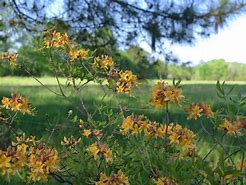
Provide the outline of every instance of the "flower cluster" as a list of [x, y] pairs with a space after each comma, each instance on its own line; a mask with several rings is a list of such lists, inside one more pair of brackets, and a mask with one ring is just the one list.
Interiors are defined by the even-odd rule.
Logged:
[[100, 156], [102, 156], [106, 161], [107, 162], [112, 159], [113, 155], [112, 156], [112, 152], [106, 145], [95, 143], [91, 145], [87, 148], [87, 150], [90, 154], [94, 156], [94, 159], [96, 159]]
[[96, 185], [129, 185], [128, 177], [125, 176], [121, 170], [117, 171], [119, 172], [113, 174], [110, 176], [108, 176], [104, 173], [100, 173], [100, 178], [98, 182], [96, 182]]
[[112, 58], [113, 57], [110, 57], [106, 55], [102, 55], [101, 57], [95, 57], [93, 63], [94, 66], [98, 68], [102, 69], [106, 71], [108, 71], [114, 66], [114, 62]]
[[16, 66], [16, 62], [17, 60], [18, 54], [13, 54], [9, 52], [6, 52], [1, 55], [0, 56], [0, 60], [5, 60], [12, 66]]
[[[45, 33], [45, 37], [46, 36], [43, 42], [45, 47], [45, 48], [58, 47], [65, 47], [70, 62], [73, 62], [80, 59], [88, 59], [93, 58], [93, 61], [89, 67], [89, 68], [86, 67], [87, 72], [91, 66], [92, 65], [95, 69], [99, 69], [99, 72], [105, 75], [109, 83], [109, 85], [112, 81], [114, 84], [114, 88], [117, 93], [130, 93], [132, 87], [135, 83], [137, 79], [136, 75], [135, 75], [130, 71], [129, 70], [123, 71], [115, 67], [115, 63], [112, 58], [106, 55], [97, 56], [93, 56], [89, 57], [89, 50], [83, 49], [85, 48], [77, 49], [76, 48], [76, 44], [72, 43], [69, 39], [67, 33], [63, 34], [59, 32], [50, 30], [46, 32]], [[98, 71], [96, 70], [93, 72], [97, 73]]]
[[197, 118], [201, 117], [201, 114], [203, 114], [208, 118], [212, 118], [214, 115], [213, 111], [211, 109], [210, 105], [207, 105], [203, 102], [202, 102], [199, 104], [192, 103], [190, 107], [186, 109], [186, 113], [187, 111], [189, 115], [188, 115], [187, 119], [189, 120], [193, 118], [196, 120], [197, 120]]
[[170, 127], [170, 129], [168, 129], [168, 135], [169, 133], [168, 139], [169, 137], [170, 144], [178, 144], [182, 146], [185, 150], [187, 150], [193, 147], [194, 139], [195, 141], [196, 136], [192, 131], [186, 128], [182, 128], [182, 126], [178, 124], [175, 125], [171, 124]]
[[84, 48], [78, 49], [76, 49], [72, 48], [74, 49], [70, 49], [69, 53], [70, 61], [74, 61], [80, 59], [86, 59], [88, 58], [89, 50], [83, 49]]
[[12, 94], [12, 97], [11, 98], [5, 97], [2, 98], [2, 103], [1, 107], [14, 111], [18, 111], [24, 114], [27, 113], [27, 114], [31, 114], [31, 109], [30, 105], [25, 97], [22, 96], [17, 94]]
[[156, 122], [153, 122], [149, 120], [144, 116], [137, 116], [131, 115], [124, 119], [124, 120], [121, 126], [121, 132], [125, 135], [129, 133], [133, 134], [137, 134], [143, 132], [145, 136], [151, 137], [155, 136], [161, 138], [165, 137], [167, 134], [170, 144], [176, 144], [180, 145], [186, 150], [187, 150], [193, 147], [194, 140], [196, 136], [192, 131], [186, 128], [182, 128], [182, 126], [178, 124], [173, 125], [175, 124], [172, 123], [168, 125], [164, 124], [160, 124]]
[[59, 162], [57, 152], [54, 148], [48, 148], [43, 144], [36, 141], [34, 137], [30, 138], [25, 138], [25, 136], [17, 137], [17, 142], [13, 142], [13, 144], [8, 147], [6, 151], [0, 150], [0, 170], [3, 174], [10, 175], [15, 175], [16, 173], [20, 174], [19, 172], [20, 170], [29, 169], [28, 178], [31, 181], [46, 181], [50, 173], [58, 170], [58, 164]]
[[51, 32], [50, 30], [46, 32], [45, 33], [46, 38], [44, 40], [44, 45], [46, 48], [57, 47], [63, 47], [67, 45], [69, 41], [69, 39], [67, 33], [62, 34], [62, 33], [55, 31]]
[[16, 146], [23, 143], [29, 143], [33, 145], [35, 145], [41, 141], [39, 140], [37, 140], [35, 136], [26, 137], [25, 133], [21, 134], [23, 135], [17, 136], [15, 141], [12, 141], [12, 146]]
[[219, 129], [224, 131], [227, 133], [225, 134], [232, 135], [238, 135], [242, 133], [240, 131], [243, 126], [241, 120], [240, 122], [240, 117], [237, 117], [236, 121], [233, 122], [226, 119], [224, 120], [222, 124], [220, 124]]
[[178, 185], [173, 179], [166, 177], [159, 177], [158, 179], [154, 180], [155, 184], [158, 185]]
[[143, 131], [146, 136], [151, 136], [164, 137], [166, 132], [166, 125], [160, 125], [159, 123], [150, 121], [146, 117], [142, 115], [138, 116], [134, 115], [132, 115], [125, 118], [121, 126], [121, 132], [125, 135], [129, 133], [134, 134], [138, 134], [142, 132]]
[[164, 82], [158, 82], [154, 87], [152, 91], [152, 95], [151, 102], [154, 107], [160, 107], [164, 106], [167, 102], [180, 104], [181, 100], [185, 97], [182, 94], [182, 90], [179, 88], [175, 86], [171, 86]]
[[69, 147], [67, 148], [72, 148], [79, 144], [81, 142], [81, 138], [76, 139], [72, 136], [68, 138], [64, 136], [63, 140], [61, 141], [61, 145], [64, 146]]
[[116, 83], [116, 92], [121, 93], [129, 93], [131, 90], [132, 85], [135, 84], [135, 83], [137, 79], [136, 75], [133, 74], [132, 71], [127, 70], [125, 71], [120, 71], [119, 74], [119, 78]]
[[7, 147], [9, 148], [5, 151], [0, 150], [0, 171], [5, 175], [12, 175], [16, 174], [19, 170], [25, 166], [26, 154], [27, 145], [23, 143], [24, 144], [19, 145], [16, 147]]
[[132, 87], [135, 83], [137, 79], [136, 75], [133, 74], [132, 71], [127, 70], [125, 71], [120, 70], [112, 68], [116, 65], [115, 64], [112, 58], [105, 55], [100, 56], [102, 57], [95, 57], [94, 60], [93, 64], [94, 66], [107, 72], [108, 83], [109, 82], [113, 81], [116, 83], [116, 87], [115, 89], [117, 93], [126, 93], [126, 94], [130, 92]]
[[40, 144], [36, 146], [31, 146], [29, 150], [29, 155], [28, 166], [30, 169], [29, 178], [30, 180], [35, 182], [38, 181], [46, 181], [47, 179], [49, 174], [58, 170], [58, 163], [59, 165], [58, 155], [57, 151], [53, 148], [47, 148], [44, 146], [46, 145]]

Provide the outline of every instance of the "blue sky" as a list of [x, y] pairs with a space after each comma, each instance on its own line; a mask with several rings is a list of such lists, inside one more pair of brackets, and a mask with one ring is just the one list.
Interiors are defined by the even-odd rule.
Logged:
[[191, 61], [195, 64], [198, 64], [201, 60], [205, 61], [209, 61], [209, 60], [222, 58], [229, 62], [235, 62], [246, 63], [246, 15], [241, 15], [230, 22], [222, 29], [220, 29], [218, 33], [209, 37], [205, 39], [198, 39], [194, 46], [179, 46], [175, 45], [169, 48], [173, 50], [182, 61]]

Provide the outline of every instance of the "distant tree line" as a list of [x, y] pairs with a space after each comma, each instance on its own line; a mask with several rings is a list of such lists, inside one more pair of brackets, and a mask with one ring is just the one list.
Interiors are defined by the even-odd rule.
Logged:
[[[173, 79], [173, 78], [185, 80], [246, 80], [246, 76], [244, 74], [246, 71], [246, 64], [227, 62], [223, 59], [217, 59], [202, 63], [196, 66], [192, 66], [188, 63], [172, 63], [159, 60], [154, 60], [150, 58], [150, 54], [143, 50], [143, 49], [136, 46], [130, 46], [127, 50], [122, 50], [116, 49], [107, 54], [113, 57], [113, 58], [121, 69], [129, 69], [133, 71], [137, 75], [139, 79]], [[38, 76], [52, 76], [54, 72], [50, 70], [51, 68], [49, 62], [45, 56], [47, 54], [43, 52], [36, 52], [33, 46], [27, 45], [20, 48], [18, 53], [24, 57], [19, 59], [19, 62], [28, 67], [28, 71], [33, 75]], [[20, 68], [11, 68], [7, 65], [1, 65], [0, 72], [0, 76], [7, 76], [11, 75], [16, 76], [30, 76], [30, 74]], [[103, 53], [107, 52], [105, 51], [97, 50], [94, 52]], [[62, 61], [58, 56], [56, 58], [57, 62]], [[36, 44], [40, 44], [37, 39]]]
[[194, 71], [193, 75], [193, 79], [204, 80], [246, 80], [245, 71], [246, 73], [246, 64], [239, 63], [233, 62], [227, 62], [223, 59], [214, 59], [216, 60], [212, 60], [206, 63], [201, 64], [195, 67], [194, 67], [193, 71]]

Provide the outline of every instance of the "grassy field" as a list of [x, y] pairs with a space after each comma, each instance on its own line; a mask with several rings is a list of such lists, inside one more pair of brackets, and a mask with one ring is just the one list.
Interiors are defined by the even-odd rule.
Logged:
[[[64, 86], [65, 92], [71, 101], [64, 100], [64, 98], [56, 95], [39, 84], [35, 79], [31, 78], [5, 77], [0, 77], [0, 97], [5, 96], [10, 96], [11, 92], [19, 93], [27, 97], [35, 108], [36, 115], [34, 117], [26, 116], [20, 118], [19, 126], [31, 134], [36, 134], [39, 136], [43, 136], [46, 131], [48, 123], [45, 123], [48, 117], [51, 125], [56, 124], [61, 126], [71, 126], [65, 124], [64, 120], [65, 120], [69, 110], [73, 110], [76, 112], [73, 105], [81, 106], [79, 102], [79, 98], [69, 89]], [[141, 81], [130, 96], [126, 95], [120, 95], [118, 100], [112, 95], [111, 91], [107, 91], [108, 95], [102, 102], [101, 100], [104, 90], [98, 85], [92, 83], [82, 90], [81, 94], [89, 110], [93, 111], [97, 106], [106, 106], [115, 110], [119, 110], [119, 102], [123, 107], [127, 107], [126, 114], [131, 114], [131, 112], [148, 115], [147, 116], [151, 119], [158, 121], [162, 121], [163, 114], [162, 110], [157, 109], [153, 109], [149, 101], [150, 100], [151, 90], [156, 81], [153, 80]], [[181, 84], [186, 99], [184, 103], [184, 107], [173, 106], [170, 107], [171, 117], [171, 121], [178, 122], [187, 126], [192, 129], [198, 130], [198, 127], [192, 123], [186, 121], [186, 113], [182, 110], [192, 102], [197, 102], [204, 101], [210, 104], [214, 110], [223, 104], [216, 94], [216, 81], [183, 81]], [[235, 87], [231, 97], [236, 96], [240, 92], [244, 95], [246, 95], [246, 82], [228, 82], [228, 90], [233, 84]], [[43, 77], [38, 79], [48, 87], [54, 91], [59, 92], [56, 82], [56, 79], [51, 77]], [[61, 83], [65, 85], [66, 80], [61, 78]], [[171, 85], [171, 80], [167, 82]], [[245, 112], [245, 107], [241, 112]]]
[[[19, 93], [27, 97], [35, 109], [35, 116], [23, 116], [19, 117], [15, 126], [23, 130], [28, 134], [36, 135], [40, 138], [42, 136], [48, 138], [52, 130], [55, 137], [49, 141], [53, 144], [57, 145], [66, 132], [67, 136], [76, 132], [76, 127], [67, 122], [66, 118], [69, 110], [72, 110], [82, 118], [84, 117], [75, 110], [73, 105], [81, 106], [78, 96], [73, 94], [71, 89], [66, 89], [65, 86], [66, 79], [61, 79], [65, 92], [69, 99], [69, 102], [62, 97], [56, 95], [45, 88], [32, 78], [2, 77], [0, 79], [0, 97], [5, 96], [10, 96], [11, 92]], [[156, 81], [150, 80], [148, 81], [141, 81], [139, 85], [135, 88], [133, 93], [129, 96], [125, 95], [120, 95], [117, 100], [110, 90], [105, 90], [108, 95], [103, 101], [101, 100], [104, 90], [98, 85], [92, 83], [82, 90], [81, 95], [90, 112], [93, 112], [97, 107], [102, 106], [113, 109], [115, 111], [119, 111], [119, 103], [125, 110], [126, 115], [133, 113], [143, 114], [154, 120], [161, 122], [163, 119], [163, 110], [153, 109], [150, 103], [151, 90], [155, 82]], [[205, 122], [202, 127], [200, 123], [192, 121], [187, 121], [186, 114], [183, 110], [185, 106], [187, 106], [192, 102], [198, 102], [203, 101], [211, 104], [213, 110], [224, 106], [223, 102], [216, 96], [216, 82], [212, 81], [205, 81], [201, 82], [197, 81], [185, 81], [181, 83], [185, 97], [184, 107], [171, 106], [170, 109], [171, 121], [179, 123], [198, 133], [201, 138], [207, 141], [200, 146], [201, 148], [200, 152], [205, 152], [211, 143], [203, 128], [205, 126], [209, 131], [210, 127], [209, 122]], [[236, 97], [239, 91], [245, 96], [246, 94], [246, 82], [229, 82], [227, 86], [228, 90], [232, 85], [236, 85], [231, 97]], [[43, 77], [38, 79], [48, 87], [54, 91], [59, 92], [55, 78], [49, 77]], [[240, 112], [245, 114], [246, 110], [245, 105]], [[100, 119], [96, 113], [93, 119]]]

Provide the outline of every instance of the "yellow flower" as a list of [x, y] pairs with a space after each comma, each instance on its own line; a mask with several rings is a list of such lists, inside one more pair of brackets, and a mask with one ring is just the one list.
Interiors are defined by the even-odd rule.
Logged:
[[89, 137], [91, 134], [92, 133], [90, 129], [84, 129], [83, 134], [85, 137]]
[[170, 141], [170, 145], [171, 144], [175, 143], [173, 144], [179, 144], [179, 141], [180, 135], [174, 132], [173, 131], [169, 137], [168, 137]]
[[103, 152], [102, 150], [103, 154], [103, 155], [106, 161], [107, 162], [112, 159], [112, 157], [113, 155], [111, 150], [107, 148], [105, 148]]
[[30, 163], [30, 167], [31, 171], [30, 170], [29, 177], [28, 177], [31, 181], [35, 182], [39, 181], [43, 180], [41, 181], [46, 181], [47, 179], [47, 174], [45, 172], [43, 166], [44, 168], [44, 164], [40, 161], [36, 161], [32, 163]]
[[17, 145], [17, 151], [23, 153], [21, 154], [26, 154], [27, 147], [29, 147], [24, 143], [20, 143], [22, 144]]
[[196, 120], [197, 118], [201, 116], [201, 112], [203, 111], [202, 107], [201, 109], [200, 106], [195, 104], [196, 103], [192, 103], [192, 105], [186, 110], [189, 114], [187, 118], [189, 120], [193, 118]]
[[9, 52], [6, 52], [1, 55], [0, 56], [0, 60], [7, 60], [10, 65], [12, 66], [16, 66], [16, 62], [17, 60], [18, 54], [13, 54]]
[[19, 111], [24, 114], [26, 113], [31, 114], [31, 111], [30, 106], [27, 100], [27, 99], [20, 95], [13, 94], [11, 98], [3, 97], [2, 100], [3, 105], [1, 106], [7, 109], [11, 109], [13, 111]]
[[163, 138], [165, 135], [167, 130], [166, 129], [166, 125], [161, 125], [161, 126], [157, 128], [156, 132], [156, 136], [159, 137]]
[[158, 82], [157, 85], [156, 84], [152, 91], [152, 97], [151, 102], [154, 107], [160, 107], [164, 106], [165, 102], [164, 100], [165, 98], [164, 92], [165, 86], [164, 82], [160, 83], [162, 82]]
[[44, 43], [43, 41], [45, 47], [47, 48], [56, 47], [63, 47], [67, 45], [69, 41], [67, 33], [63, 34], [62, 34], [59, 32], [55, 31], [51, 32], [49, 31], [45, 33], [46, 37], [47, 37], [44, 41]]
[[76, 49], [71, 49], [69, 52], [70, 61], [72, 61], [80, 59], [86, 59], [88, 56], [89, 50], [86, 50], [82, 48], [83, 49], [74, 50]]
[[119, 78], [116, 83], [116, 92], [119, 93], [126, 93], [126, 94], [130, 93], [132, 87], [135, 83], [137, 79], [136, 75], [134, 75], [131, 71], [127, 70], [125, 71], [121, 71], [118, 73], [119, 77]]
[[194, 139], [195, 141], [196, 136], [192, 131], [186, 128], [182, 128], [181, 125], [177, 124], [175, 126], [172, 124], [169, 126], [172, 127], [168, 130], [171, 130], [168, 132], [169, 136], [170, 144], [177, 144], [181, 145], [183, 149], [187, 150], [191, 148], [193, 145]]
[[11, 102], [9, 98], [5, 97], [2, 98], [2, 103], [4, 108], [9, 109], [11, 106]]
[[96, 185], [108, 185], [110, 181], [110, 177], [109, 177], [104, 173], [100, 173], [100, 179], [97, 183], [96, 181]]
[[227, 133], [225, 134], [234, 135], [240, 134], [241, 125], [239, 121], [238, 123], [238, 119], [236, 123], [233, 123], [226, 119], [225, 119], [223, 123], [219, 126], [219, 129], [224, 131]]
[[106, 145], [100, 144], [99, 147], [99, 154], [102, 154], [103, 156], [106, 161], [107, 162], [112, 159], [112, 155], [113, 157], [112, 152]]
[[95, 143], [91, 145], [87, 148], [87, 151], [91, 153], [94, 157], [94, 159], [97, 159], [99, 151], [100, 151], [96, 143]]
[[116, 177], [117, 177], [118, 184], [123, 184], [121, 185], [125, 184], [123, 185], [129, 185], [128, 177], [125, 176], [121, 170], [120, 169], [117, 173]]
[[87, 149], [88, 152], [94, 156], [94, 159], [97, 159], [99, 154], [100, 155], [107, 161], [105, 162], [107, 162], [112, 159], [112, 151], [107, 147], [106, 146], [106, 145], [94, 143], [95, 144], [90, 145]]
[[128, 177], [125, 176], [121, 170], [120, 170], [116, 173], [115, 173], [108, 177], [105, 173], [100, 173], [100, 178], [98, 182], [96, 182], [96, 185], [129, 185]]
[[124, 93], [125, 92], [125, 88], [123, 83], [119, 82], [117, 82], [116, 87], [116, 92], [120, 93]]
[[169, 102], [172, 103], [180, 104], [181, 100], [185, 97], [182, 94], [182, 90], [179, 88], [172, 86], [167, 85], [167, 83], [163, 82], [158, 82], [154, 87], [152, 91], [152, 95], [151, 102], [154, 107], [161, 107], [165, 105], [165, 103]]
[[140, 119], [139, 123], [140, 121], [140, 126], [141, 130], [143, 130], [146, 134], [148, 130], [150, 126], [150, 125], [148, 120], [145, 120], [141, 121]]
[[16, 62], [17, 60], [18, 54], [13, 54], [9, 55], [8, 61], [11, 66], [16, 66]]
[[166, 177], [159, 177], [158, 179], [154, 180], [155, 184], [158, 185], [178, 185], [173, 179]]
[[172, 90], [170, 89], [166, 89], [168, 90], [164, 91], [165, 99], [163, 100], [168, 101], [172, 101], [170, 102], [174, 101], [175, 98]]
[[0, 153], [0, 171], [2, 171], [4, 175], [9, 169], [10, 167], [11, 169], [11, 157], [7, 157], [6, 154], [4, 154], [1, 150]]
[[35, 137], [35, 136], [26, 137], [25, 133], [24, 133], [21, 135], [16, 137], [16, 141], [12, 141], [12, 146], [15, 146], [20, 145], [24, 143], [26, 143], [35, 144], [37, 141]]
[[133, 126], [134, 122], [132, 116], [127, 116], [129, 117], [125, 118], [121, 126], [121, 131], [123, 134], [127, 134], [132, 128], [133, 130]]
[[120, 76], [120, 80], [125, 82], [128, 83], [134, 83], [137, 79], [136, 75], [133, 74], [132, 71], [127, 70], [125, 71], [120, 71], [119, 76]]
[[94, 60], [93, 65], [101, 69], [103, 69], [107, 71], [111, 69], [114, 64], [113, 59], [110, 57], [106, 55], [102, 55], [101, 57], [95, 57]]
[[30, 147], [29, 152], [30, 157], [29, 158], [27, 166], [30, 168], [29, 178], [30, 180], [35, 182], [38, 181], [46, 181], [48, 177], [49, 173], [56, 171], [58, 168], [59, 161], [58, 158], [58, 153], [55, 149], [51, 148], [46, 148], [42, 145], [38, 146], [34, 146]]
[[200, 106], [200, 108], [204, 111], [202, 111], [208, 118], [212, 118], [214, 115], [214, 114], [211, 109], [210, 105], [207, 105], [203, 102], [201, 102], [199, 106]]
[[174, 88], [173, 91], [173, 95], [175, 99], [177, 104], [180, 104], [181, 100], [185, 97], [182, 95], [182, 89], [178, 88]]
[[118, 81], [116, 84], [116, 89], [115, 89], [117, 93], [126, 93], [126, 94], [130, 93], [131, 89], [131, 84], [126, 83], [121, 81]]
[[38, 181], [46, 181], [50, 173], [58, 170], [58, 163], [59, 165], [58, 155], [57, 151], [53, 148], [48, 148], [43, 144], [34, 142], [34, 138], [26, 138], [24, 134], [17, 138], [17, 142], [11, 142], [14, 144], [7, 148], [7, 151], [0, 151], [0, 171], [4, 174], [10, 175], [19, 174], [19, 170], [23, 169], [30, 170], [28, 174], [28, 179], [35, 182]]
[[53, 172], [57, 170], [58, 168], [59, 161], [58, 156], [58, 152], [54, 149], [48, 149], [46, 154], [46, 158], [47, 158], [44, 164], [45, 164], [45, 168], [47, 172]]

